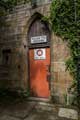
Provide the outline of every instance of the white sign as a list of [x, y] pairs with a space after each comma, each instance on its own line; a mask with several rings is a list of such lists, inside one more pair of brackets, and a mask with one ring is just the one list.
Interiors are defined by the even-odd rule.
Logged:
[[40, 60], [43, 59], [41, 60], [46, 59], [46, 49], [34, 49], [34, 59], [36, 60]]
[[39, 43], [43, 43], [47, 42], [47, 36], [38, 36], [34, 37], [31, 37], [31, 42], [32, 44]]

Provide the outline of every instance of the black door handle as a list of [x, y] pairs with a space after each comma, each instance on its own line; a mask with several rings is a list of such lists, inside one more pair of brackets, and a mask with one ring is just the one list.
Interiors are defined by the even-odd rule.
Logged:
[[47, 81], [50, 82], [50, 75], [47, 75]]
[[49, 90], [51, 88], [51, 84], [50, 79], [51, 81], [51, 75], [49, 75], [51, 74], [47, 75], [47, 81], [49, 85]]
[[50, 65], [46, 65], [48, 73], [49, 71], [50, 73]]

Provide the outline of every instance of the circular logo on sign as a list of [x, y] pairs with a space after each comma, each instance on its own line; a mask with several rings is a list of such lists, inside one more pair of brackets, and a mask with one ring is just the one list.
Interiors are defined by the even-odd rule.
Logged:
[[43, 54], [43, 52], [40, 48], [38, 51], [37, 49], [37, 54], [38, 56], [42, 56]]

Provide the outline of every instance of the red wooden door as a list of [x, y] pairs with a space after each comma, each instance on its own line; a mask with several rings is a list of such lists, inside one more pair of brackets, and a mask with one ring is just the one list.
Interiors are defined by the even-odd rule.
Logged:
[[30, 71], [30, 89], [31, 95], [37, 97], [48, 98], [50, 95], [50, 88], [49, 90], [50, 84], [50, 80], [49, 82], [50, 78], [49, 80], [50, 76], [50, 48], [41, 48], [43, 49], [39, 48], [41, 49], [30, 49], [29, 51], [29, 55]]

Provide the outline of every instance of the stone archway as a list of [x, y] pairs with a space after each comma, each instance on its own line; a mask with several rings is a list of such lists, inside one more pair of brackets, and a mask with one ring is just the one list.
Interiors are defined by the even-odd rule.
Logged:
[[42, 19], [43, 16], [40, 14], [36, 13], [33, 17], [33, 21], [32, 19], [28, 30], [28, 35], [27, 39], [28, 38], [29, 56], [28, 55], [29, 59], [29, 78], [30, 88], [31, 96], [43, 98], [49, 98], [50, 96], [50, 39], [51, 37], [49, 28], [48, 23], [47, 23], [44, 21]]

